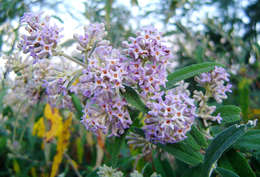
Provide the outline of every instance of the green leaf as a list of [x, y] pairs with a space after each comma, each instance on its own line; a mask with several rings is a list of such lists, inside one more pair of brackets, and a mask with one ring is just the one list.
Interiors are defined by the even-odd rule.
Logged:
[[2, 50], [2, 46], [3, 42], [2, 38], [2, 34], [0, 34], [0, 50]]
[[[196, 147], [194, 148], [195, 145], [193, 145], [192, 144], [193, 148], [191, 148], [191, 144], [192, 142], [188, 137], [185, 141], [174, 144], [165, 144], [167, 145], [161, 144], [157, 144], [157, 146], [167, 152], [172, 154], [175, 158], [188, 164], [194, 166], [200, 163], [201, 162], [203, 162], [203, 157], [199, 152], [198, 150], [194, 150], [198, 148]], [[132, 127], [131, 129], [134, 133], [139, 134], [139, 135], [144, 137], [144, 131], [141, 129], [136, 127]]]
[[190, 168], [188, 168], [184, 169], [182, 173], [180, 174], [182, 174], [181, 177], [199, 177], [200, 175], [201, 167], [201, 163], [200, 165]]
[[223, 168], [218, 167], [216, 170], [218, 174], [219, 173], [222, 177], [239, 177], [237, 174], [230, 170]]
[[131, 169], [132, 165], [134, 162], [136, 158], [136, 156], [130, 156], [132, 157], [127, 156], [125, 157], [120, 157], [118, 161], [118, 165], [117, 168], [119, 168], [123, 171], [130, 169]]
[[88, 173], [86, 177], [98, 177], [100, 175], [97, 175], [98, 169], [95, 169], [95, 170], [89, 173]]
[[132, 109], [129, 107], [128, 106], [128, 111], [130, 115], [131, 121], [132, 119], [132, 123], [131, 127], [142, 127], [142, 120], [141, 122], [143, 115], [143, 113], [136, 109]]
[[238, 139], [240, 140], [236, 142], [233, 147], [236, 149], [238, 149], [245, 152], [252, 151], [250, 152], [255, 151], [260, 149], [260, 130], [258, 129], [254, 129], [256, 130], [249, 130], [245, 135]]
[[147, 162], [142, 169], [142, 173], [144, 176], [145, 177], [150, 177], [151, 174], [152, 176], [153, 170], [152, 166], [150, 162]]
[[144, 131], [142, 129], [135, 127], [131, 127], [131, 130], [135, 133], [143, 137], [145, 137]]
[[242, 110], [243, 119], [246, 121], [248, 120], [249, 109], [250, 99], [249, 95], [250, 91], [250, 82], [251, 82], [250, 80], [246, 78], [242, 78], [238, 85], [238, 89], [239, 97], [240, 106]]
[[205, 49], [205, 48], [199, 45], [199, 47], [198, 45], [195, 51], [195, 58], [197, 62], [202, 62], [204, 57]]
[[139, 6], [138, 0], [131, 0], [131, 5], [134, 6]]
[[82, 117], [83, 115], [83, 110], [80, 99], [77, 97], [78, 96], [73, 93], [70, 93], [71, 99], [72, 97], [72, 102], [76, 110], [79, 117]]
[[170, 89], [174, 87], [174, 85], [178, 82], [195, 76], [199, 74], [213, 70], [215, 66], [220, 66], [224, 67], [222, 65], [217, 63], [211, 62], [204, 62], [206, 63], [195, 64], [182, 68], [168, 75], [168, 78], [167, 76], [168, 81], [166, 84], [166, 89]]
[[154, 154], [153, 152], [153, 163], [155, 167], [157, 173], [161, 174], [162, 176], [166, 176], [166, 174], [160, 159], [160, 157], [157, 157], [155, 152]]
[[1, 156], [4, 152], [5, 154], [5, 147], [7, 149], [6, 145], [7, 143], [7, 137], [1, 136], [0, 139], [0, 154]]
[[168, 31], [164, 33], [163, 36], [163, 37], [172, 35], [178, 33], [177, 31]]
[[192, 136], [200, 146], [206, 148], [208, 144], [204, 136], [195, 125], [193, 125], [191, 130], [190, 133]]
[[83, 143], [79, 137], [77, 139], [76, 137], [75, 143], [77, 151], [77, 159], [79, 164], [81, 164], [84, 156], [84, 148]]
[[106, 0], [105, 9], [105, 13], [106, 11], [105, 17], [107, 25], [110, 25], [110, 20], [111, 12], [113, 1], [114, 0]]
[[224, 168], [232, 171], [235, 171], [233, 168], [231, 163], [229, 162], [228, 157], [229, 156], [225, 155], [225, 152], [220, 159], [218, 161], [218, 167]]
[[77, 71], [73, 76], [69, 82], [67, 86], [68, 91], [69, 90], [73, 84], [74, 83], [78, 84], [74, 81], [78, 81], [79, 77], [82, 75], [82, 71], [80, 70], [81, 71]]
[[[255, 175], [253, 171], [248, 163], [247, 159], [240, 153], [235, 151], [236, 150], [232, 149], [230, 150], [224, 154], [225, 158], [231, 166], [234, 172], [238, 174], [240, 176], [251, 177], [255, 177]], [[222, 162], [223, 164], [223, 161]]]
[[188, 170], [190, 167], [190, 166], [182, 161], [181, 161], [177, 159], [175, 159], [174, 164], [174, 172], [175, 176], [180, 177], [182, 177], [184, 173], [183, 172]]
[[74, 39], [69, 39], [67, 40], [61, 44], [59, 45], [62, 47], [68, 47], [72, 45], [72, 44], [76, 42], [76, 40]]
[[2, 112], [3, 108], [3, 99], [6, 93], [6, 88], [2, 88], [2, 90], [0, 92], [0, 114]]
[[222, 118], [222, 123], [230, 123], [240, 121], [240, 117], [241, 109], [239, 107], [232, 105], [226, 105], [222, 106], [216, 109], [216, 110], [213, 115], [215, 115], [216, 116], [219, 112]]
[[166, 176], [176, 177], [176, 175], [172, 168], [170, 163], [167, 158], [163, 160], [162, 159], [161, 163], [166, 174]]
[[64, 22], [61, 18], [55, 15], [52, 15], [51, 17], [56, 19], [63, 24]]
[[246, 133], [247, 129], [247, 128], [253, 126], [249, 123], [245, 125], [233, 125], [219, 133], [213, 140], [209, 146], [206, 152], [204, 162], [202, 169], [201, 176], [205, 177], [208, 176], [209, 176], [210, 172], [214, 166], [214, 165], [224, 152], [227, 149], [233, 144], [242, 136]]
[[144, 113], [148, 112], [148, 109], [142, 101], [138, 94], [137, 94], [135, 90], [128, 86], [125, 86], [125, 92], [122, 93], [123, 97], [126, 99], [129, 104], [140, 111], [144, 112]]
[[187, 137], [189, 138], [186, 138], [183, 142], [190, 146], [192, 148], [196, 151], [198, 151], [202, 148], [200, 146], [190, 133], [187, 133]]
[[115, 137], [113, 142], [113, 146], [111, 154], [111, 159], [112, 167], [116, 167], [118, 159], [118, 156], [120, 152], [121, 147], [123, 142], [123, 138], [121, 138]]
[[3, 116], [12, 117], [13, 117], [14, 113], [11, 107], [12, 106], [7, 105], [9, 106], [4, 107], [2, 111]]
[[183, 143], [185, 142], [179, 142], [181, 143], [171, 144], [164, 145], [162, 144], [158, 144], [157, 146], [171, 154], [176, 158], [188, 164], [193, 166], [197, 165], [202, 162], [203, 162], [203, 157], [199, 152], [192, 149], [189, 145], [185, 144]]

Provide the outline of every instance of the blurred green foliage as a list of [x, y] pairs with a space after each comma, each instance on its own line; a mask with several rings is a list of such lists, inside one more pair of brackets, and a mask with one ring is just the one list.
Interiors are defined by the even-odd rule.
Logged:
[[23, 15], [26, 10], [27, 9], [28, 9], [27, 5], [25, 4], [23, 0], [1, 0], [0, 3], [0, 25], [9, 20], [9, 21], [15, 18]]

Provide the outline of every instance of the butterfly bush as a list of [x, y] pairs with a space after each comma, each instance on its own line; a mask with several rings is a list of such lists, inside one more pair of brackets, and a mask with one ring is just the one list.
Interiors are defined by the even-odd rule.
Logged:
[[85, 27], [85, 33], [83, 36], [79, 35], [73, 35], [79, 43], [78, 49], [85, 55], [82, 57], [88, 56], [85, 60], [88, 65], [87, 67], [83, 69], [82, 74], [78, 79], [78, 83], [71, 87], [71, 91], [86, 97], [88, 100], [85, 106], [84, 113], [81, 121], [87, 129], [97, 134], [100, 129], [104, 134], [115, 135], [115, 136], [123, 134], [125, 129], [129, 128], [132, 123], [130, 116], [126, 107], [127, 105], [126, 101], [120, 96], [120, 89], [124, 89], [123, 82], [127, 74], [124, 69], [124, 65], [122, 62], [122, 57], [119, 50], [110, 46], [108, 41], [103, 40], [103, 38], [106, 34], [103, 24], [93, 24], [88, 27], [90, 28]]
[[[138, 33], [136, 38], [130, 38], [131, 43], [124, 42], [124, 46], [127, 48], [126, 52], [128, 59], [127, 69], [129, 77], [128, 81], [140, 94], [146, 102], [146, 104], [150, 110], [147, 115], [145, 121], [145, 125], [143, 128], [146, 138], [150, 141], [164, 143], [174, 143], [182, 140], [187, 137], [185, 135], [190, 129], [195, 117], [195, 107], [193, 99], [189, 97], [190, 93], [187, 89], [188, 85], [183, 83], [177, 88], [164, 92], [161, 87], [165, 87], [167, 80], [167, 67], [168, 61], [171, 56], [170, 50], [166, 45], [160, 33], [154, 27], [148, 27], [143, 29], [143, 31]], [[165, 99], [161, 98], [165, 95]]]
[[210, 98], [214, 98], [218, 103], [222, 103], [223, 99], [227, 99], [227, 93], [232, 91], [231, 89], [232, 85], [228, 83], [225, 82], [229, 82], [229, 75], [224, 68], [216, 66], [212, 72], [204, 73], [203, 73], [199, 76], [195, 76], [195, 81], [197, 81], [200, 86], [205, 88], [206, 92], [204, 93], [201, 91], [194, 90], [194, 98], [199, 104], [198, 116], [203, 119], [205, 125], [207, 126], [207, 120], [213, 121], [217, 121], [220, 124], [222, 119], [220, 114], [216, 115], [218, 116], [213, 116], [212, 113], [216, 110], [216, 106], [210, 106], [206, 103], [208, 102]]
[[30, 53], [30, 54], [35, 60], [36, 61], [39, 59], [45, 58], [51, 56], [53, 51], [57, 46], [57, 44], [62, 36], [60, 33], [62, 29], [57, 27], [55, 24], [53, 26], [50, 22], [50, 17], [48, 16], [42, 18], [42, 13], [25, 13], [23, 17], [21, 19], [21, 24], [26, 23], [26, 25], [25, 30], [30, 34], [26, 35], [22, 35], [21, 38], [23, 39], [19, 42], [18, 47], [21, 48], [24, 53]]
[[[73, 36], [76, 42], [76, 49], [81, 59], [66, 54], [58, 45], [62, 36], [60, 28], [50, 22], [50, 17], [43, 17], [43, 13], [26, 13], [21, 20], [29, 34], [22, 35], [18, 46], [25, 54], [29, 52], [30, 56], [25, 60], [16, 59], [9, 57], [9, 68], [20, 74], [16, 78], [15, 88], [20, 88], [35, 103], [43, 101], [48, 103], [54, 107], [69, 109], [75, 111], [72, 97], [76, 94], [83, 107], [81, 122], [87, 129], [97, 135], [101, 133], [111, 136], [121, 136], [133, 124], [129, 111], [133, 106], [125, 99], [126, 87], [131, 87], [138, 94], [148, 110], [143, 116], [142, 129], [144, 133], [144, 137], [132, 132], [127, 137], [128, 143], [136, 147], [144, 146], [143, 155], [151, 152], [155, 143], [175, 143], [184, 140], [197, 118], [201, 118], [207, 126], [207, 121], [214, 121], [221, 122], [221, 115], [213, 116], [216, 107], [208, 105], [209, 99], [214, 98], [218, 103], [227, 98], [227, 93], [232, 91], [229, 82], [229, 75], [222, 67], [216, 67], [213, 71], [194, 77], [198, 84], [205, 89], [205, 93], [196, 89], [192, 94], [189, 90], [189, 84], [182, 81], [176, 84], [174, 88], [167, 90], [166, 86], [168, 73], [167, 68], [173, 55], [161, 33], [155, 28], [151, 26], [142, 28], [136, 35], [123, 42], [120, 49], [114, 48], [106, 38], [107, 33], [103, 23], [94, 23], [84, 27], [84, 31]], [[62, 59], [61, 63], [55, 62], [56, 58]], [[70, 64], [71, 60], [76, 63], [75, 67]]]
[[63, 63], [63, 65], [59, 65], [54, 63], [52, 63], [48, 69], [48, 73], [44, 79], [44, 84], [43, 82], [42, 86], [45, 90], [44, 91], [46, 101], [52, 106], [55, 107], [62, 108], [66, 108], [71, 110], [75, 110], [73, 108], [73, 104], [70, 96], [69, 93], [68, 87], [69, 87], [71, 75], [75, 72], [75, 68], [71, 67], [68, 63]]
[[142, 31], [137, 33], [137, 38], [129, 37], [130, 42], [124, 41], [122, 45], [126, 48], [124, 52], [126, 55], [126, 70], [128, 74], [128, 82], [133, 86], [139, 88], [140, 95], [144, 98], [150, 97], [157, 93], [161, 90], [161, 86], [165, 87], [167, 79], [167, 64], [169, 59], [171, 55], [169, 48], [164, 44], [166, 42], [162, 38], [161, 33], [157, 32], [159, 31], [153, 27], [145, 27]]
[[150, 110], [145, 121], [146, 125], [142, 128], [145, 130], [145, 134], [147, 139], [154, 142], [167, 143], [174, 143], [182, 140], [186, 138], [186, 133], [190, 130], [193, 123], [196, 115], [195, 110], [196, 112], [196, 107], [193, 99], [189, 97], [191, 93], [187, 90], [188, 84], [186, 83], [181, 83], [180, 85], [173, 89], [167, 92], [164, 99], [160, 95], [152, 102], [148, 101], [148, 106]]

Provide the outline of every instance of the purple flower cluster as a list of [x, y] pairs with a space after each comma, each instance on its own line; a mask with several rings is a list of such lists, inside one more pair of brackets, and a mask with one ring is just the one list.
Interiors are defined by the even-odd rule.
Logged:
[[19, 63], [21, 68], [17, 67], [17, 69], [20, 74], [20, 75], [16, 77], [15, 81], [14, 90], [16, 92], [24, 93], [25, 95], [26, 96], [30, 98], [30, 100], [27, 100], [30, 105], [32, 105], [36, 104], [40, 101], [42, 100], [41, 93], [42, 95], [42, 86], [43, 80], [45, 76], [48, 71], [47, 68], [49, 67], [49, 63], [47, 62], [39, 62], [32, 67], [32, 61], [28, 60], [24, 60], [23, 62], [22, 59]]
[[99, 128], [106, 134], [115, 135], [121, 135], [124, 131], [124, 129], [129, 128], [132, 122], [130, 118], [129, 114], [126, 108], [126, 101], [120, 97], [119, 89], [123, 88], [122, 81], [125, 77], [125, 73], [119, 61], [119, 56], [114, 56], [115, 58], [112, 56], [119, 52], [114, 50], [110, 47], [105, 47], [104, 49], [102, 45], [102, 50], [99, 46], [96, 50], [93, 56], [96, 56], [98, 52], [103, 59], [101, 57], [99, 63], [95, 58], [89, 59], [89, 67], [83, 71], [83, 75], [79, 79], [79, 83], [76, 85], [78, 89], [77, 92], [88, 98], [88, 103], [86, 104], [83, 118], [82, 122], [86, 127], [89, 131], [90, 130], [96, 134]]
[[186, 138], [186, 133], [190, 130], [196, 116], [196, 108], [194, 104], [194, 100], [189, 97], [191, 95], [187, 89], [187, 84], [182, 83], [175, 88], [171, 90], [166, 94], [164, 99], [159, 95], [154, 101], [148, 102], [148, 106], [150, 109], [144, 123], [147, 124], [143, 128], [145, 131], [145, 135], [148, 140], [157, 143], [175, 143], [181, 141]]
[[[126, 107], [127, 104], [125, 100], [121, 98], [120, 89], [124, 89], [123, 82], [128, 74], [125, 71], [125, 64], [121, 62], [122, 58], [119, 50], [113, 48], [106, 43], [102, 42], [102, 38], [105, 33], [104, 28], [100, 29], [100, 25], [90, 26], [90, 29], [85, 28], [86, 34], [95, 34], [92, 38], [90, 35], [90, 41], [96, 41], [97, 44], [93, 52], [89, 58], [87, 58], [88, 67], [84, 69], [82, 75], [78, 79], [77, 84], [73, 85], [70, 90], [88, 99], [84, 111], [84, 115], [82, 119], [82, 123], [84, 124], [87, 129], [97, 134], [99, 130], [106, 134], [113, 136], [117, 136], [122, 134], [127, 127], [128, 129], [132, 122], [129, 115], [128, 111]], [[84, 48], [85, 46], [90, 47], [90, 43], [86, 41], [83, 47], [83, 42], [79, 45]]]
[[98, 98], [93, 99], [93, 98], [88, 101], [85, 107], [83, 118], [81, 122], [83, 123], [87, 130], [89, 130], [96, 134], [100, 131], [105, 134], [109, 134], [111, 136], [118, 136], [124, 133], [124, 130], [128, 128], [132, 123], [131, 119], [128, 112], [126, 105], [127, 105], [126, 101], [119, 96], [119, 95], [108, 94], [106, 95], [102, 95]]
[[207, 103], [211, 96], [212, 97], [219, 103], [222, 103], [223, 99], [227, 99], [227, 92], [232, 92], [231, 87], [233, 86], [232, 85], [228, 83], [229, 84], [224, 83], [229, 81], [229, 75], [224, 68], [216, 66], [214, 70], [210, 72], [201, 74], [200, 76], [195, 77], [195, 79], [200, 85], [206, 89], [206, 93], [205, 94], [201, 91], [199, 91], [195, 90], [193, 96], [196, 101], [199, 102], [198, 115], [203, 121], [206, 127], [207, 126], [208, 126], [207, 120], [214, 121], [218, 121], [216, 122], [221, 123], [222, 119], [220, 113], [216, 116], [211, 115], [215, 112], [217, 106], [209, 106]]
[[128, 74], [127, 83], [134, 87], [141, 96], [150, 110], [145, 121], [145, 125], [143, 128], [146, 138], [150, 141], [157, 143], [174, 143], [182, 140], [186, 138], [186, 134], [190, 129], [195, 117], [195, 106], [192, 99], [189, 97], [190, 93], [187, 89], [187, 84], [182, 83], [174, 89], [167, 92], [162, 91], [160, 87], [165, 87], [167, 80], [167, 72], [166, 68], [168, 63], [168, 60], [171, 56], [170, 50], [162, 39], [161, 35], [154, 27], [147, 27], [142, 30], [144, 31], [137, 33], [137, 38], [130, 38], [130, 43], [125, 42], [123, 43], [126, 48], [125, 52], [128, 57], [123, 60], [126, 62], [126, 70]]
[[77, 47], [77, 49], [83, 52], [87, 52], [91, 51], [94, 46], [102, 41], [103, 41], [104, 37], [106, 36], [105, 27], [103, 23], [94, 23], [84, 27], [84, 34], [82, 35], [74, 34], [74, 39], [76, 39], [79, 44]]
[[60, 33], [61, 31], [62, 30], [55, 25], [51, 25], [50, 23], [50, 19], [48, 16], [44, 18], [41, 18], [41, 13], [36, 14], [34, 13], [25, 13], [23, 17], [21, 19], [21, 23], [26, 23], [27, 25], [25, 29], [28, 31], [29, 35], [22, 35], [22, 40], [19, 42], [18, 47], [22, 49], [24, 53], [30, 53], [31, 56], [36, 60], [51, 56], [54, 49], [56, 48], [57, 44], [61, 37]]
[[140, 88], [140, 93], [143, 98], [153, 96], [153, 94], [160, 91], [162, 85], [164, 88], [167, 80], [167, 74], [166, 69], [169, 57], [171, 56], [169, 48], [165, 45], [161, 35], [155, 28], [151, 27], [147, 27], [142, 30], [142, 32], [137, 33], [137, 38], [130, 38], [130, 43], [125, 41], [123, 44], [126, 48], [125, 52], [128, 58], [124, 59], [127, 61], [126, 71], [128, 72], [128, 82], [131, 84]]
[[96, 47], [92, 55], [88, 60], [88, 67], [83, 70], [82, 74], [79, 78], [79, 83], [74, 86], [72, 86], [71, 91], [76, 92], [74, 93], [79, 93], [86, 97], [93, 97], [91, 96], [97, 97], [101, 94], [106, 93], [119, 93], [119, 89], [123, 87], [122, 83], [126, 77], [126, 73], [124, 69], [124, 64], [119, 61], [121, 56], [118, 50], [114, 49], [110, 46], [102, 46]]
[[202, 86], [209, 90], [211, 94], [218, 103], [222, 103], [222, 100], [227, 98], [226, 92], [232, 92], [231, 87], [233, 86], [229, 83], [225, 85], [225, 82], [229, 82], [229, 75], [224, 68], [216, 66], [214, 70], [212, 72], [204, 73], [197, 77], [195, 77], [195, 80]]
[[68, 87], [68, 81], [66, 77], [59, 77], [61, 78], [57, 78], [49, 80], [45, 80], [45, 82], [42, 86], [47, 90], [45, 90], [47, 102], [53, 107], [63, 108], [67, 108], [71, 110], [73, 110], [73, 104], [70, 96], [69, 95], [67, 87]]
[[[33, 67], [33, 72], [29, 72], [32, 66], [30, 63], [23, 66], [23, 75], [17, 83], [21, 88], [25, 83], [29, 85], [25, 90], [26, 95], [30, 95], [37, 100], [41, 99], [43, 89], [45, 89], [46, 99], [51, 105], [56, 107], [73, 109], [70, 93], [75, 93], [79, 98], [84, 106], [83, 114], [81, 123], [90, 131], [96, 134], [103, 133], [112, 136], [121, 136], [132, 123], [128, 110], [128, 104], [122, 95], [125, 90], [125, 85], [130, 86], [139, 94], [149, 110], [144, 120], [144, 125], [142, 128], [145, 134], [145, 142], [143, 137], [130, 137], [130, 143], [141, 144], [145, 144], [150, 151], [153, 147], [153, 143], [175, 143], [183, 140], [193, 124], [195, 117], [201, 117], [205, 124], [207, 120], [216, 121], [220, 123], [222, 119], [220, 115], [213, 116], [216, 107], [207, 105], [208, 100], [212, 97], [220, 104], [222, 100], [227, 98], [227, 92], [231, 92], [231, 84], [226, 84], [229, 80], [229, 75], [222, 67], [216, 67], [212, 72], [204, 73], [194, 79], [207, 91], [205, 93], [195, 90], [192, 99], [189, 92], [187, 83], [181, 82], [177, 84], [175, 88], [165, 91], [167, 79], [167, 69], [169, 60], [172, 56], [170, 51], [160, 32], [153, 27], [146, 27], [136, 34], [136, 37], [130, 37], [128, 41], [123, 42], [124, 50], [120, 50], [113, 48], [105, 38], [107, 33], [104, 24], [94, 23], [84, 28], [84, 33], [79, 35], [75, 33], [74, 38], [77, 42], [77, 49], [80, 51], [83, 61], [64, 53], [66, 52], [56, 50], [59, 41], [61, 37], [61, 29], [50, 23], [50, 17], [42, 17], [41, 13], [36, 14], [30, 13], [25, 13], [21, 20], [21, 23], [26, 23], [26, 29], [29, 35], [22, 35], [22, 39], [17, 46], [25, 53], [29, 53], [33, 58], [34, 63], [38, 61]], [[38, 60], [43, 58], [47, 58], [52, 55], [60, 56], [76, 63], [83, 68], [72, 68], [72, 65], [56, 65], [48, 60]], [[195, 100], [199, 103], [198, 110], [194, 103]], [[26, 78], [30, 78], [29, 82]]]

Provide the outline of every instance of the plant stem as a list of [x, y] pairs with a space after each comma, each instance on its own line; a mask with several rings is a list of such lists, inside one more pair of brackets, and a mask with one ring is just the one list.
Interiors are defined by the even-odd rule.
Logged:
[[73, 169], [78, 177], [82, 177], [78, 170], [77, 169], [72, 162], [72, 160], [68, 154], [66, 153], [64, 153], [64, 155], [68, 160]]
[[84, 67], [87, 67], [87, 64], [84, 63], [68, 55], [61, 51], [62, 52], [58, 52], [54, 54], [57, 56], [62, 56], [80, 65]]
[[139, 154], [138, 156], [137, 154], [134, 164], [133, 169], [136, 170], [138, 162], [143, 156], [143, 154]]

